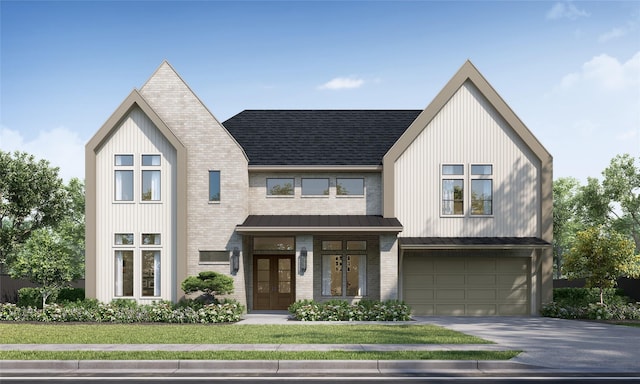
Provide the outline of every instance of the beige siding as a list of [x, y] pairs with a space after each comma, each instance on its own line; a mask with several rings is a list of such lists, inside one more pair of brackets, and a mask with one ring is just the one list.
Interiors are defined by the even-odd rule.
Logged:
[[[214, 266], [199, 263], [199, 250], [232, 250], [236, 247], [243, 252], [241, 236], [235, 233], [235, 227], [243, 222], [248, 212], [248, 179], [247, 160], [241, 148], [216, 119], [168, 64], [164, 63], [141, 89], [141, 93], [152, 107], [186, 147], [188, 152], [187, 177], [187, 236], [186, 275], [195, 275], [201, 271], [214, 269], [219, 272], [229, 273], [229, 265]], [[219, 170], [221, 177], [221, 203], [209, 203], [208, 198], [209, 189], [208, 170]], [[234, 297], [244, 303], [246, 302], [243, 258], [241, 258], [240, 271], [234, 275]]]
[[[377, 173], [326, 173], [322, 172], [312, 173], [273, 173], [255, 172], [249, 174], [249, 199], [250, 213], [256, 215], [274, 215], [278, 214], [311, 215], [380, 215], [382, 210], [381, 174]], [[295, 178], [295, 193], [294, 197], [267, 196], [266, 185], [266, 178]], [[336, 196], [336, 178], [364, 178], [365, 196]], [[328, 196], [302, 196], [301, 189], [301, 178], [329, 178], [330, 191]]]
[[[108, 302], [113, 299], [115, 292], [114, 282], [115, 278], [114, 233], [134, 233], [134, 248], [123, 247], [120, 249], [134, 249], [134, 297], [140, 299], [140, 251], [141, 233], [160, 233], [162, 245], [148, 249], [161, 249], [161, 299], [176, 300], [174, 266], [176, 257], [175, 219], [176, 213], [176, 151], [141, 110], [135, 107], [97, 152], [96, 161], [96, 195], [97, 235], [96, 254], [97, 272], [96, 293], [99, 300]], [[141, 202], [141, 154], [161, 154], [161, 202]], [[114, 159], [115, 154], [134, 154], [134, 202], [115, 202]]]
[[[395, 163], [395, 214], [405, 228], [401, 235], [407, 237], [438, 236], [540, 236], [539, 221], [540, 192], [538, 188], [540, 175], [540, 163], [517, 135], [473, 85], [467, 81], [455, 94]], [[467, 176], [470, 164], [493, 164], [493, 202], [494, 212], [491, 217], [469, 217], [468, 212], [465, 218], [440, 216], [441, 200], [440, 192], [441, 186], [440, 167], [443, 163], [464, 164]], [[469, 207], [470, 184], [467, 178], [465, 182], [465, 209]]]

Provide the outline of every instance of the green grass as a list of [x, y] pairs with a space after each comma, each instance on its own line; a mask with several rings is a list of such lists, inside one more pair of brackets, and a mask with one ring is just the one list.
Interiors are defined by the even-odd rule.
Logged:
[[621, 325], [633, 327], [640, 327], [640, 322], [618, 322], [614, 323], [617, 325]]
[[296, 352], [250, 351], [208, 351], [186, 352], [151, 351], [114, 351], [110, 352], [88, 351], [66, 351], [62, 352], [44, 351], [0, 351], [0, 360], [508, 360], [518, 355], [520, 351], [409, 351], [387, 352], [357, 352], [341, 351], [319, 352], [314, 351]]
[[434, 325], [205, 325], [192, 325], [146, 324], [142, 325], [120, 324], [46, 324], [0, 323], [0, 344], [490, 344], [491, 342]]

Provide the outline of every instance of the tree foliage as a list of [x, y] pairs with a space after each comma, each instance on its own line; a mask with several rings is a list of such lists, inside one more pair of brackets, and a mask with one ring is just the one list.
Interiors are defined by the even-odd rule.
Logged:
[[184, 292], [188, 294], [200, 291], [215, 300], [215, 295], [221, 295], [233, 293], [233, 280], [231, 277], [212, 271], [199, 272], [198, 276], [189, 276], [182, 282], [181, 286]]
[[69, 248], [69, 243], [62, 239], [60, 235], [47, 228], [42, 228], [34, 230], [24, 245], [20, 249], [10, 269], [11, 276], [15, 278], [26, 278], [38, 285], [42, 296], [42, 303], [44, 307], [49, 296], [67, 285], [72, 281], [80, 277], [77, 271], [77, 260], [74, 260], [73, 255]]
[[74, 260], [74, 267], [78, 271], [74, 271], [74, 275], [84, 276], [85, 238], [85, 197], [84, 182], [76, 178], [72, 178], [64, 188], [66, 195], [66, 211], [63, 217], [54, 229], [67, 244], [70, 254], [71, 259]]
[[33, 231], [37, 229], [55, 225], [60, 221], [67, 211], [65, 193], [62, 180], [58, 175], [58, 168], [50, 167], [49, 163], [45, 160], [36, 161], [33, 156], [22, 152], [9, 153], [0, 151], [0, 267], [10, 265], [15, 257], [18, 245], [26, 243]]
[[568, 177], [555, 180], [553, 184], [553, 245], [554, 269], [558, 278], [561, 273], [561, 267], [564, 254], [570, 249], [575, 237], [575, 233], [584, 227], [583, 223], [577, 219], [578, 197], [580, 190], [580, 185], [578, 180], [574, 178]]
[[603, 289], [615, 287], [618, 277], [640, 277], [640, 256], [635, 255], [635, 245], [628, 237], [614, 231], [608, 231], [602, 226], [593, 226], [577, 233], [574, 245], [564, 259], [563, 271], [570, 279], [577, 278], [585, 278], [586, 286], [600, 289], [600, 302], [603, 303]]

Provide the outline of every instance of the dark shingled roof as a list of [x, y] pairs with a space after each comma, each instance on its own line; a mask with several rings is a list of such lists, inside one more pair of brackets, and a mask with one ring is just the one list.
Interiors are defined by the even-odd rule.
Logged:
[[241, 225], [238, 225], [238, 229], [274, 229], [298, 229], [303, 230], [307, 228], [321, 229], [319, 228], [344, 230], [353, 229], [390, 231], [394, 231], [398, 232], [402, 230], [402, 224], [395, 218], [385, 218], [381, 216], [371, 215], [249, 215]]
[[376, 166], [381, 164], [384, 155], [423, 110], [245, 110], [225, 121], [223, 125], [244, 149], [249, 159], [249, 164], [268, 166], [277, 165], [292, 166], [305, 165], [328, 166]]
[[531, 248], [548, 247], [551, 243], [536, 237], [403, 237], [399, 239], [401, 246], [410, 247], [419, 247], [423, 246], [426, 248], [449, 247], [453, 246], [458, 247], [464, 247], [464, 246], [481, 248], [485, 246], [488, 247], [527, 247]]

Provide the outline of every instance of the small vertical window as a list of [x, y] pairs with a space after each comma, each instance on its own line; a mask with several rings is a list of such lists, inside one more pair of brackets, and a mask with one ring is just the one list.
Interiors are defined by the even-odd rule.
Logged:
[[115, 252], [115, 297], [126, 297], [133, 296], [134, 278], [133, 251], [129, 250], [119, 250]]
[[364, 178], [336, 178], [336, 194], [339, 196], [351, 196], [349, 195], [358, 196], [364, 196]]
[[160, 262], [161, 264], [160, 255], [160, 251], [142, 251], [142, 277], [141, 282], [142, 286], [141, 288], [142, 296], [153, 296], [155, 297], [160, 296]]
[[492, 165], [471, 165], [471, 215], [492, 215], [493, 213], [492, 207], [493, 203], [493, 183], [492, 176], [493, 174]]
[[221, 193], [220, 178], [220, 171], [209, 171], [209, 202], [220, 202]]
[[115, 170], [115, 201], [133, 201], [133, 170]]
[[160, 196], [161, 174], [159, 170], [142, 170], [142, 201], [160, 201]]
[[442, 165], [441, 176], [442, 179], [441, 184], [441, 211], [442, 215], [464, 215], [464, 165], [458, 164], [446, 164]]

